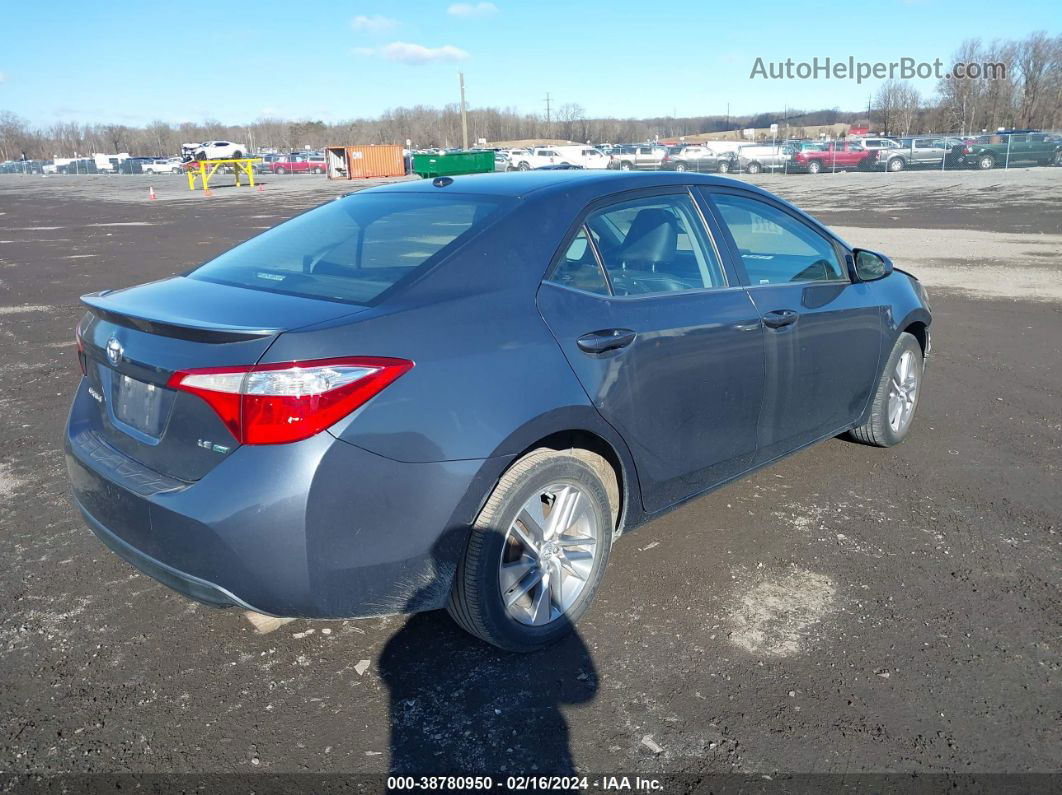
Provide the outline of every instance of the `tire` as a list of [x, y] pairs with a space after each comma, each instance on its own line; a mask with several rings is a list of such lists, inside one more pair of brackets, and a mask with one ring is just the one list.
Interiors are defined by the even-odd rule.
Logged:
[[196, 161], [203, 161], [207, 159], [205, 151], [201, 151], [196, 153], [195, 158]]
[[1052, 161], [1055, 166], [1062, 166], [1062, 150], [1058, 150], [1054, 155]]
[[324, 173], [323, 169], [319, 167], [315, 167], [312, 169], [312, 173], [318, 175]]
[[890, 172], [898, 172], [904, 170], [906, 163], [902, 157], [895, 157], [887, 161], [887, 170]]
[[240, 159], [243, 157], [243, 153], [239, 150], [235, 150], [232, 155], [232, 159]]
[[522, 161], [518, 164], [517, 169], [519, 171], [526, 171], [530, 170], [530, 166], [528, 162]]
[[619, 169], [625, 171], [631, 171], [634, 169], [633, 164], [629, 161], [622, 161], [619, 166]]
[[[881, 375], [873, 398], [870, 417], [866, 423], [849, 431], [850, 438], [864, 444], [881, 447], [890, 447], [901, 443], [908, 435], [912, 426], [920, 395], [924, 371], [924, 359], [921, 348], [916, 338], [908, 332], [899, 335]], [[901, 417], [902, 421], [898, 425], [893, 420], [896, 405], [893, 401], [899, 401], [894, 384], [901, 361], [905, 356], [909, 357], [909, 378], [904, 381], [909, 408]]]
[[177, 174], [181, 173], [181, 169], [176, 167], [171, 170], [172, 175], [173, 174]]
[[718, 173], [725, 174], [730, 172], [731, 167], [729, 161], [720, 161], [717, 167]]
[[674, 170], [677, 172], [683, 172], [687, 171], [687, 164], [680, 162], [675, 164]]
[[988, 170], [994, 168], [995, 164], [995, 158], [991, 155], [984, 155], [978, 157], [976, 161], [976, 167], [981, 170]]
[[282, 166], [279, 166], [275, 168], [274, 173], [280, 175], [286, 174], [287, 173], [287, 169]]
[[[611, 468], [602, 458], [586, 451], [538, 449], [521, 458], [504, 473], [477, 519], [455, 576], [447, 610], [456, 623], [471, 634], [504, 650], [529, 653], [558, 641], [567, 634], [589, 606], [604, 575], [613, 536], [615, 510], [606, 477], [614, 480]], [[547, 527], [553, 506], [577, 491], [578, 500], [565, 502], [575, 510], [577, 519], [568, 529], [578, 528], [579, 536], [562, 534], [569, 542], [561, 546], [552, 541], [550, 552], [528, 555], [529, 548], [518, 539], [535, 535], [528, 529], [536, 525], [516, 521], [525, 510], [541, 512], [541, 524]], [[545, 582], [558, 578], [569, 588], [577, 588], [562, 611], [553, 599], [566, 600], [561, 591], [547, 591], [540, 573], [549, 572]], [[510, 588], [503, 593], [506, 565], [524, 573], [515, 575]], [[572, 564], [582, 566], [580, 578], [566, 573]], [[595, 537], [593, 545], [571, 544], [574, 539]], [[554, 503], [542, 499], [549, 489], [557, 489]], [[509, 609], [504, 602], [506, 592], [510, 599], [522, 592]]]
[[821, 172], [822, 168], [822, 164], [817, 160], [810, 160], [807, 165], [807, 170], [809, 174], [817, 174]]
[[761, 173], [762, 169], [761, 165], [757, 162], [749, 162], [746, 167], [746, 172], [750, 174], [756, 174]]

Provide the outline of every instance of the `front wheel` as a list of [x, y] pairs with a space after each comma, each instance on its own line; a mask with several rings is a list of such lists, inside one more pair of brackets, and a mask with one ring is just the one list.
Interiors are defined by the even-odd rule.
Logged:
[[624, 161], [619, 165], [620, 170], [629, 171], [633, 170], [633, 164], [628, 161]]
[[685, 163], [680, 162], [675, 164], [674, 170], [677, 172], [683, 172], [687, 171], [687, 167]]
[[312, 169], [312, 173], [317, 175], [322, 174], [324, 173], [323, 169], [319, 167], [315, 167]]
[[525, 161], [523, 161], [518, 164], [517, 169], [519, 171], [526, 171], [530, 170], [530, 164]]
[[752, 162], [746, 165], [746, 172], [750, 174], [757, 174], [761, 172], [761, 168], [760, 163]]
[[718, 165], [718, 173], [724, 174], [729, 173], [731, 169], [731, 164], [727, 161], [721, 161]]
[[1060, 150], [1055, 153], [1053, 158], [1053, 162], [1055, 166], [1062, 166], [1062, 150]]
[[905, 167], [905, 161], [901, 158], [897, 157], [889, 160], [887, 163], [887, 169], [891, 172], [897, 172], [902, 171]]
[[808, 163], [807, 168], [809, 174], [817, 174], [821, 172], [822, 166], [820, 162], [816, 160], [813, 160]]
[[287, 173], [287, 169], [281, 166], [279, 166], [275, 168], [274, 173], [280, 175], [286, 174]]
[[851, 438], [865, 444], [882, 447], [890, 447], [901, 443], [909, 433], [917, 406], [924, 372], [924, 358], [920, 344], [912, 334], [905, 332], [899, 335], [881, 376], [873, 400], [870, 417], [866, 423], [850, 431]]
[[985, 155], [978, 158], [976, 162], [977, 167], [982, 170], [987, 170], [992, 169], [995, 165], [995, 159], [990, 155]]
[[459, 563], [447, 609], [452, 618], [468, 632], [500, 648], [518, 652], [530, 652], [560, 640], [588, 608], [603, 577], [612, 541], [615, 515], [609, 495], [616, 493], [613, 470], [602, 458], [584, 451], [542, 449], [533, 451], [518, 461], [502, 476], [473, 527], [463, 558]]

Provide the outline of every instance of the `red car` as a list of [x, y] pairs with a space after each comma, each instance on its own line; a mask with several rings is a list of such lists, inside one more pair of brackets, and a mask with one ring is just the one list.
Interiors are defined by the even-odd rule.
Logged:
[[291, 154], [269, 164], [269, 169], [273, 174], [304, 173], [323, 174], [326, 170], [325, 156], [316, 154]]
[[790, 164], [790, 170], [804, 170], [813, 175], [825, 170], [866, 168], [876, 160], [877, 152], [865, 149], [860, 143], [843, 141], [827, 142], [814, 148], [806, 148], [795, 152]]

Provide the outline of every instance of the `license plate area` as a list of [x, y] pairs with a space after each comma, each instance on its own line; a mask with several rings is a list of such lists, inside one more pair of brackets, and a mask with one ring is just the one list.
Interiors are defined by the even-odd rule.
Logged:
[[165, 390], [157, 385], [143, 382], [120, 373], [112, 373], [112, 409], [117, 420], [144, 434], [156, 439], [160, 437], [163, 429], [164, 415], [163, 411]]

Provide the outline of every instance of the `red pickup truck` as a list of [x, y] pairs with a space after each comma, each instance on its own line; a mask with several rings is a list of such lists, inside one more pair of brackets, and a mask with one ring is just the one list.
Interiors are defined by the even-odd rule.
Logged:
[[326, 165], [324, 155], [312, 154], [294, 154], [287, 156], [283, 156], [279, 159], [268, 164], [269, 170], [276, 174], [299, 173], [306, 173], [321, 174], [325, 173]]
[[867, 168], [876, 161], [877, 151], [865, 149], [859, 142], [835, 141], [801, 149], [795, 152], [790, 163], [790, 170], [804, 170], [811, 174], [816, 174], [824, 170]]

